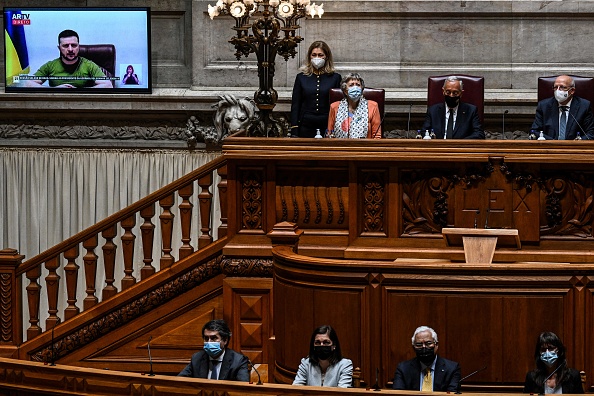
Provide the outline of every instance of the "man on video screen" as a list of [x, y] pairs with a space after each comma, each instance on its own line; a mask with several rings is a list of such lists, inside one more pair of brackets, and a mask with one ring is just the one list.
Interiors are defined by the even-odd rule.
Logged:
[[79, 56], [79, 36], [74, 30], [64, 30], [58, 36], [58, 48], [60, 52], [60, 57], [45, 63], [33, 75], [40, 78], [37, 80], [27, 80], [26, 85], [32, 87], [43, 86], [42, 84], [47, 80], [50, 87], [63, 88], [113, 88], [112, 81], [95, 78], [106, 78], [105, 74], [99, 66], [93, 62], [85, 58]]

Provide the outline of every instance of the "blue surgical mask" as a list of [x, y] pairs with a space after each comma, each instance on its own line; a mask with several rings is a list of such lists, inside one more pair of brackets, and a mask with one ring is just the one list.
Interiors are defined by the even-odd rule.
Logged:
[[556, 362], [558, 358], [557, 352], [553, 351], [547, 351], [549, 350], [546, 351], [541, 353], [541, 355], [540, 359], [549, 367], [553, 366]]
[[204, 345], [204, 351], [212, 358], [219, 356], [222, 352], [222, 348], [221, 347], [220, 342], [205, 342]]
[[353, 86], [348, 88], [348, 95], [350, 99], [354, 101], [358, 101], [360, 98], [362, 94], [362, 90], [361, 87], [355, 86]]

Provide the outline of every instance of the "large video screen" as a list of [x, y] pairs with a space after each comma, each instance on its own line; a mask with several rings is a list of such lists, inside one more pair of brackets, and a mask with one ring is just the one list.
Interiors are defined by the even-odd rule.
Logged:
[[54, 92], [151, 93], [151, 85], [150, 8], [25, 8], [4, 8], [5, 50], [5, 92]]

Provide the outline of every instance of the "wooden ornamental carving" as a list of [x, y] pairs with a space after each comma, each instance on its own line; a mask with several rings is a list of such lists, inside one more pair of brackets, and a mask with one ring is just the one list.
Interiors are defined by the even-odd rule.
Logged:
[[241, 230], [263, 230], [263, 196], [264, 178], [262, 169], [243, 169], [241, 176]]
[[570, 236], [582, 238], [593, 238], [592, 229], [594, 221], [594, 191], [593, 174], [589, 172], [572, 172], [568, 174], [547, 176], [542, 182], [541, 195], [545, 205], [540, 230], [542, 236]]
[[387, 236], [385, 224], [386, 212], [387, 171], [382, 171], [372, 170], [374, 171], [361, 170], [362, 188], [362, 203], [363, 207], [362, 220], [362, 235], [366, 234], [375, 236], [379, 235], [383, 236]]
[[294, 168], [289, 169], [282, 167], [278, 169], [276, 188], [276, 223], [288, 221], [296, 224], [299, 228], [312, 229], [346, 229], [348, 224], [348, 173], [346, 169], [340, 168], [311, 168], [305, 169], [301, 168], [296, 172]]
[[2, 273], [0, 276], [0, 331], [0, 342], [13, 342], [13, 320], [12, 303], [13, 288], [12, 281], [12, 275], [8, 273]]
[[441, 229], [448, 224], [448, 215], [449, 211], [448, 206], [448, 193], [453, 182], [445, 176], [431, 176], [428, 172], [412, 170], [410, 171], [403, 171], [402, 175], [403, 203], [402, 215], [403, 219], [403, 234], [408, 235], [412, 235], [422, 233], [441, 233]]

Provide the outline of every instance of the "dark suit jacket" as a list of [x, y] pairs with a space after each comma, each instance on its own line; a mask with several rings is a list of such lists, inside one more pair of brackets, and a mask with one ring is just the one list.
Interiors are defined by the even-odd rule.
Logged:
[[[453, 135], [453, 139], [485, 139], [484, 132], [479, 120], [477, 107], [471, 104], [460, 102], [456, 119]], [[445, 127], [445, 120], [446, 114], [445, 103], [442, 102], [429, 107], [427, 110], [425, 121], [422, 127], [422, 135], [424, 131], [433, 129], [437, 139], [443, 139], [446, 132]]]
[[[562, 383], [562, 394], [580, 394], [585, 393], [583, 389], [580, 375], [578, 371], [570, 368], [569, 371], [569, 377], [566, 381]], [[531, 371], [526, 374], [525, 383], [523, 391], [525, 393], [530, 393], [539, 394], [545, 392], [542, 386], [539, 387], [536, 383], [534, 378], [535, 374], [535, 371]]]
[[[226, 349], [220, 369], [218, 378], [221, 380], [228, 380], [249, 382], [249, 374], [247, 366], [248, 362], [248, 358], [245, 356], [230, 349]], [[178, 375], [179, 376], [198, 378], [207, 378], [209, 367], [209, 357], [203, 350], [193, 355], [190, 362]]]
[[[565, 140], [572, 140], [576, 138], [578, 130], [580, 132], [582, 139], [594, 139], [594, 118], [592, 114], [591, 105], [589, 101], [580, 97], [574, 96], [572, 100], [570, 109], [567, 115], [566, 134]], [[539, 131], [543, 131], [545, 139], [557, 140], [559, 135], [559, 105], [556, 99], [553, 97], [543, 100], [538, 103], [534, 121], [531, 128], [536, 131], [536, 136], [539, 136]]]
[[[435, 368], [433, 383], [434, 386], [433, 391], [446, 391], [453, 392], [457, 391], [461, 376], [460, 368], [458, 363], [442, 358], [438, 355]], [[420, 390], [420, 383], [421, 365], [417, 358], [399, 363], [396, 370], [393, 383], [393, 388], [400, 390], [412, 390], [416, 391]]]

